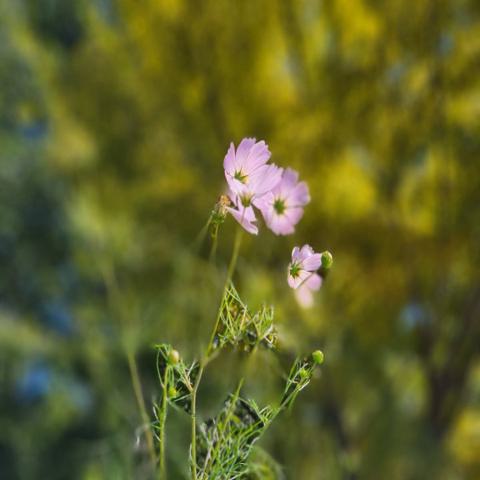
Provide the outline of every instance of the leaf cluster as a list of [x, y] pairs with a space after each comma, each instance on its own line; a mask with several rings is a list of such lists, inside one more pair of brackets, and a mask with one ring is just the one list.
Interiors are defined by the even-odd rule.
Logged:
[[162, 395], [167, 395], [169, 403], [175, 407], [179, 408], [189, 414], [191, 413], [191, 397], [194, 386], [199, 370], [199, 361], [194, 361], [188, 366], [181, 357], [172, 362], [173, 352], [176, 352], [171, 345], [165, 344], [160, 344], [156, 346], [157, 352], [157, 371], [162, 387]]
[[250, 352], [260, 345], [269, 349], [273, 349], [277, 346], [278, 335], [273, 323], [274, 315], [273, 307], [264, 306], [255, 313], [250, 312], [247, 306], [241, 299], [237, 291], [231, 282], [223, 298], [220, 311], [220, 320], [214, 340], [214, 348], [221, 348], [228, 346], [247, 352]]
[[275, 410], [270, 406], [260, 409], [253, 400], [241, 398], [238, 391], [234, 394], [230, 394], [217, 416], [208, 420], [201, 425], [198, 431], [197, 442], [197, 459], [199, 475], [199, 479], [205, 480], [210, 479], [225, 478], [232, 479], [245, 477], [249, 469], [248, 460], [252, 447], [268, 426], [275, 414]]

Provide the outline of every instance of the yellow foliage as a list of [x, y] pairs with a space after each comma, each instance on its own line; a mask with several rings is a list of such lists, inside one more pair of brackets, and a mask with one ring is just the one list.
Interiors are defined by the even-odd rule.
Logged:
[[471, 471], [475, 471], [480, 476], [480, 410], [471, 408], [473, 409], [466, 409], [459, 417], [455, 425], [451, 436], [448, 443], [453, 454], [464, 467]]
[[373, 181], [368, 171], [361, 163], [361, 159], [356, 152], [350, 150], [345, 152], [337, 159], [332, 159], [329, 166], [322, 171], [321, 177], [314, 183], [320, 187], [312, 192], [316, 201], [327, 214], [334, 218], [340, 218], [344, 221], [359, 219], [373, 212], [376, 205], [376, 194]]

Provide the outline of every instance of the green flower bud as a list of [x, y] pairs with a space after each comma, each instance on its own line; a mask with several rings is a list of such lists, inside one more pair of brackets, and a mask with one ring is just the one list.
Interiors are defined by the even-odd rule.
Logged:
[[170, 386], [168, 389], [168, 397], [172, 398], [176, 397], [178, 392], [177, 391], [173, 386]]
[[321, 265], [324, 270], [326, 270], [330, 269], [333, 263], [333, 258], [332, 254], [328, 251], [324, 251], [321, 255]]
[[180, 355], [178, 351], [173, 349], [172, 349], [169, 354], [168, 359], [169, 363], [173, 365], [175, 365], [179, 362], [180, 358]]
[[302, 368], [299, 372], [300, 378], [303, 380], [307, 379], [309, 376], [308, 371], [304, 368]]
[[317, 350], [312, 353], [312, 357], [315, 364], [320, 365], [324, 362], [324, 355], [322, 351], [318, 350]]

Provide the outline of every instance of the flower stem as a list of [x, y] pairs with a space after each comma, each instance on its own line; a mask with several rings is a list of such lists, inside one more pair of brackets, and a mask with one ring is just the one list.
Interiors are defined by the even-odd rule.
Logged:
[[192, 390], [191, 397], [191, 468], [192, 480], [197, 480], [197, 471], [196, 448], [196, 401], [198, 388], [203, 374], [204, 369], [204, 365], [202, 361]]
[[153, 437], [150, 427], [150, 421], [146, 409], [145, 402], [142, 390], [137, 366], [133, 350], [127, 349], [127, 359], [133, 386], [135, 396], [140, 413], [145, 426], [147, 427], [146, 432], [146, 436], [147, 446], [153, 467], [155, 467], [156, 461], [155, 451]]
[[[156, 469], [156, 459], [153, 436], [150, 426], [150, 422], [146, 408], [133, 348], [129, 346], [124, 342], [125, 353], [128, 365], [133, 389], [142, 420], [147, 428], [145, 431], [147, 446], [153, 469]], [[106, 261], [101, 264], [104, 281], [106, 287], [108, 304], [110, 308], [115, 314], [118, 319], [121, 335], [125, 335], [127, 324], [127, 320], [123, 308], [117, 308], [121, 303], [122, 296], [115, 277], [113, 263]]]
[[165, 428], [167, 413], [168, 380], [169, 366], [167, 365], [165, 369], [164, 379], [163, 386], [163, 392], [161, 409], [159, 421], [159, 435], [160, 439], [159, 454], [159, 464], [160, 480], [166, 480], [167, 476], [165, 461]]
[[239, 228], [236, 233], [232, 255], [228, 268], [227, 273], [225, 284], [223, 289], [221, 303], [217, 315], [215, 323], [209, 343], [207, 347], [206, 355], [207, 360], [212, 352], [213, 345], [221, 317], [223, 301], [224, 298], [232, 278], [236, 265], [240, 248], [242, 237], [243, 231]]
[[195, 251], [199, 249], [203, 242], [207, 234], [209, 228], [211, 224], [213, 216], [213, 212], [208, 218], [207, 221], [202, 228], [195, 239], [193, 243], [193, 248]]
[[215, 257], [218, 241], [218, 232], [219, 228], [218, 224], [213, 227], [212, 235], [212, 243], [209, 256], [209, 261], [212, 262]]
[[201, 360], [198, 373], [193, 386], [191, 394], [191, 476], [192, 480], [197, 480], [196, 440], [196, 424], [197, 420], [196, 407], [197, 393], [203, 373], [212, 352], [213, 344], [218, 326], [220, 321], [224, 297], [233, 275], [236, 265], [240, 248], [243, 231], [239, 228], [236, 233], [232, 255], [228, 268], [225, 284], [223, 289], [221, 303], [217, 315], [214, 327], [212, 333], [204, 358]]

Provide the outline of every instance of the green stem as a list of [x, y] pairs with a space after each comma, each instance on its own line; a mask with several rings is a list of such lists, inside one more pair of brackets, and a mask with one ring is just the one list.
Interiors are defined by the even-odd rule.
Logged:
[[211, 224], [213, 216], [213, 212], [209, 217], [207, 221], [201, 229], [193, 243], [193, 248], [194, 250], [198, 250], [202, 244], [207, 234], [209, 228]]
[[196, 423], [197, 419], [196, 408], [197, 391], [205, 368], [207, 364], [213, 348], [213, 344], [220, 320], [224, 298], [234, 272], [238, 258], [243, 231], [241, 229], [237, 229], [232, 254], [228, 268], [225, 284], [223, 289], [221, 303], [217, 315], [213, 331], [204, 357], [200, 363], [199, 371], [192, 389], [191, 396], [191, 476], [192, 480], [197, 480], [196, 442]]
[[208, 359], [212, 353], [213, 345], [221, 317], [223, 302], [226, 293], [232, 278], [236, 265], [240, 248], [242, 237], [243, 231], [239, 228], [236, 233], [232, 255], [228, 268], [227, 273], [225, 284], [223, 289], [222, 296], [221, 304], [218, 311], [215, 323], [208, 346], [206, 352], [206, 358]]
[[219, 228], [218, 224], [214, 226], [212, 234], [212, 243], [209, 256], [209, 261], [212, 262], [215, 256], [218, 242], [218, 232]]
[[[148, 427], [145, 432], [149, 454], [153, 468], [156, 469], [156, 459], [153, 436], [150, 426], [150, 422], [146, 408], [137, 366], [134, 353], [130, 347], [124, 343], [125, 352], [127, 359], [132, 385], [139, 410], [143, 422]], [[122, 297], [117, 284], [112, 263], [109, 262], [102, 265], [102, 271], [107, 292], [107, 298], [110, 309], [114, 312], [119, 321], [119, 325], [122, 336], [125, 335], [127, 319], [123, 308], [117, 308], [121, 301]]]
[[168, 382], [169, 365], [167, 365], [165, 369], [164, 379], [163, 386], [163, 392], [161, 409], [159, 421], [159, 429], [160, 443], [159, 460], [160, 480], [166, 480], [167, 476], [165, 461], [165, 428], [167, 413]]
[[147, 426], [146, 433], [147, 446], [152, 464], [155, 468], [156, 460], [153, 437], [150, 426], [150, 420], [146, 409], [145, 402], [142, 390], [136, 362], [133, 352], [129, 349], [127, 349], [127, 359], [133, 386], [134, 392], [144, 425]]
[[192, 480], [197, 480], [196, 442], [196, 401], [198, 388], [203, 374], [204, 368], [203, 362], [201, 364], [192, 390], [191, 397], [191, 461], [192, 465], [191, 466]]

